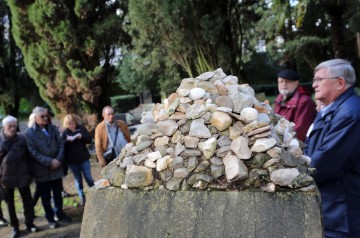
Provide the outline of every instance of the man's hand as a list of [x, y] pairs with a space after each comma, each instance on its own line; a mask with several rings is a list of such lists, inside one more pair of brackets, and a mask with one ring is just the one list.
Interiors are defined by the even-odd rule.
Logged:
[[53, 159], [52, 159], [50, 167], [51, 170], [55, 170], [59, 168], [61, 166], [61, 162], [57, 161], [59, 160]]
[[107, 165], [105, 159], [103, 160], [99, 160], [99, 163], [101, 167], [105, 167]]

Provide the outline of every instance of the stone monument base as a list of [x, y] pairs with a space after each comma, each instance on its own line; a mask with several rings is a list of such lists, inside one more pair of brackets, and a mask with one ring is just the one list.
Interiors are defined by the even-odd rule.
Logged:
[[318, 192], [303, 192], [297, 191], [269, 193], [258, 191], [185, 191], [172, 192], [167, 190], [153, 190], [149, 191], [135, 190], [123, 190], [119, 188], [110, 187], [99, 190], [92, 188], [88, 190], [80, 237], [85, 238], [146, 237], [152, 238], [173, 237], [207, 237], [278, 238], [282, 237], [297, 238], [323, 238], [320, 195]]

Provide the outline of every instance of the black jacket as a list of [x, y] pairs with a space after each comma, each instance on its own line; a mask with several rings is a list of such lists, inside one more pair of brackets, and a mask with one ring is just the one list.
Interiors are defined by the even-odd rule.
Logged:
[[[66, 163], [80, 163], [90, 158], [90, 155], [86, 145], [92, 142], [92, 138], [90, 134], [83, 126], [79, 125], [77, 125], [75, 131], [73, 132], [69, 129], [68, 128], [63, 131], [62, 136], [64, 143], [65, 141], [64, 155], [64, 159]], [[67, 136], [73, 136], [77, 134], [79, 132], [82, 136], [82, 140], [76, 139], [73, 141], [67, 141]]]
[[25, 138], [21, 135], [18, 134], [14, 137], [10, 139], [6, 138], [2, 129], [0, 135], [0, 177], [1, 185], [7, 188], [13, 188], [17, 187], [21, 188], [29, 186], [32, 182], [32, 178], [30, 168], [30, 164], [33, 163], [29, 152], [27, 147]]

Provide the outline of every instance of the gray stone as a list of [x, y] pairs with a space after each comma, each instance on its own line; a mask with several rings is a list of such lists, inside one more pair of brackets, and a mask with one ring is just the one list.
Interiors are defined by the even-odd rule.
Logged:
[[225, 136], [221, 136], [218, 140], [218, 143], [219, 147], [228, 146], [230, 145], [232, 141], [231, 141], [229, 137]]
[[140, 135], [147, 135], [151, 136], [154, 131], [157, 131], [157, 128], [155, 123], [143, 123], [145, 124], [140, 124], [137, 128], [137, 134]]
[[186, 110], [186, 118], [189, 119], [197, 119], [203, 116], [207, 111], [206, 107], [205, 105], [193, 104], [194, 105], [190, 105]]
[[234, 155], [233, 156], [230, 152], [224, 157], [225, 172], [227, 180], [230, 182], [242, 179], [248, 177], [248, 170], [244, 163]]
[[159, 130], [165, 134], [167, 136], [172, 136], [178, 128], [178, 125], [175, 120], [163, 120], [165, 121], [161, 121], [156, 124]]
[[185, 147], [188, 148], [197, 148], [199, 142], [199, 138], [196, 137], [186, 136], [184, 138]]
[[152, 141], [145, 141], [143, 142], [142, 142], [136, 146], [135, 147], [136, 151], [141, 151], [151, 146], [152, 145]]
[[204, 158], [206, 159], [210, 159], [214, 154], [216, 149], [217, 143], [217, 142], [216, 138], [211, 138], [203, 142], [200, 142], [198, 148], [199, 146], [199, 149], [202, 153]]
[[209, 167], [210, 163], [207, 161], [202, 161], [196, 168], [194, 171], [196, 173], [201, 172], [205, 170]]
[[164, 190], [143, 191], [139, 190], [125, 190], [118, 188], [105, 188], [98, 191], [91, 187], [87, 193], [87, 199], [83, 217], [80, 238], [87, 238], [110, 237], [114, 238], [131, 237], [207, 237], [211, 238], [220, 237], [262, 237], [323, 238], [320, 197], [319, 192], [307, 192], [291, 191], [272, 193], [265, 193], [261, 191], [179, 191], [175, 192]]
[[176, 191], [180, 189], [180, 186], [183, 179], [182, 178], [178, 178], [174, 177], [172, 178], [168, 181], [167, 181], [165, 185], [168, 190], [172, 191]]
[[216, 154], [216, 156], [221, 158], [225, 157], [227, 153], [231, 150], [230, 146], [222, 146], [224, 147], [219, 147], [221, 148], [217, 149]]
[[251, 149], [251, 151], [256, 152], [264, 152], [268, 150], [273, 147], [276, 143], [275, 139], [271, 138], [260, 138], [255, 141], [255, 143]]
[[237, 138], [232, 142], [230, 147], [231, 149], [239, 159], [247, 160], [251, 158], [251, 155], [252, 153], [248, 146], [248, 140], [244, 137], [241, 136]]
[[130, 188], [138, 188], [150, 185], [153, 181], [153, 179], [152, 170], [143, 166], [129, 165], [126, 170], [125, 180], [124, 183]]
[[178, 156], [177, 157], [176, 156], [172, 162], [171, 162], [170, 166], [173, 170], [177, 170], [176, 169], [184, 167], [184, 159], [182, 157]]
[[210, 168], [211, 174], [215, 179], [225, 174], [225, 167], [222, 165], [216, 165], [212, 164]]
[[236, 113], [240, 113], [243, 108], [248, 107], [252, 107], [253, 105], [253, 97], [247, 94], [241, 93], [237, 93], [237, 94], [230, 96], [232, 95], [229, 95], [231, 98], [233, 102], [234, 106], [233, 111]]
[[270, 174], [270, 178], [272, 182], [278, 185], [283, 186], [289, 186], [300, 173], [299, 172], [296, 168], [287, 168], [283, 169], [279, 169], [274, 171]]
[[174, 173], [174, 177], [177, 178], [186, 178], [189, 174], [189, 173], [186, 168], [179, 168], [175, 170]]
[[189, 172], [189, 173], [191, 172], [197, 167], [198, 163], [198, 158], [196, 157], [192, 157], [190, 158], [189, 159], [187, 165], [187, 169]]
[[191, 124], [189, 135], [194, 137], [203, 138], [208, 138], [212, 135], [211, 134], [209, 130], [204, 124], [204, 120], [201, 118], [199, 119], [193, 120]]
[[223, 165], [223, 159], [216, 157], [212, 157], [210, 160], [211, 163], [218, 166]]
[[168, 136], [165, 136], [155, 139], [154, 144], [155, 147], [158, 147], [167, 145], [170, 139]]
[[232, 111], [234, 104], [233, 106], [233, 102], [231, 98], [227, 96], [220, 96], [216, 98], [215, 102], [218, 107], [226, 107], [231, 109]]

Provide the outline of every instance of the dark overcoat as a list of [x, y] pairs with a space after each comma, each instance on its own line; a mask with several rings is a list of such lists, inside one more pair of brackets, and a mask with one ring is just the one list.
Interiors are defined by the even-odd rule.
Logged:
[[325, 232], [335, 231], [348, 235], [344, 237], [360, 237], [360, 98], [354, 92], [354, 88], [349, 88], [332, 103], [323, 115], [320, 111], [315, 120], [313, 128], [306, 143], [305, 153], [312, 158], [311, 165], [316, 168], [317, 172], [315, 176], [315, 180], [321, 193], [322, 201]]

